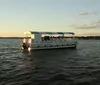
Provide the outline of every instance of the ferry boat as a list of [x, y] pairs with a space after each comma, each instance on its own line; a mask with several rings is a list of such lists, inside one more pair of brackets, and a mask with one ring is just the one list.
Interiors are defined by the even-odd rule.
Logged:
[[28, 31], [30, 32], [25, 32], [25, 36], [23, 40], [22, 49], [25, 50], [29, 50], [27, 51], [34, 50], [39, 50], [48, 49], [52, 49], [67, 48], [76, 48], [77, 44], [77, 39], [75, 39], [75, 33], [73, 32], [42, 32], [32, 31]]

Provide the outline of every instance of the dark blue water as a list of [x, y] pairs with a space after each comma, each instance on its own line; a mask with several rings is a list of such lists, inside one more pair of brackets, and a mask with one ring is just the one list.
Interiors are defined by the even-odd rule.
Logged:
[[30, 53], [21, 51], [20, 48], [20, 47], [22, 40], [20, 39], [0, 39], [0, 85], [100, 85], [100, 40], [83, 40], [79, 41], [79, 43], [77, 49], [68, 49], [52, 50], [34, 51], [33, 51]]

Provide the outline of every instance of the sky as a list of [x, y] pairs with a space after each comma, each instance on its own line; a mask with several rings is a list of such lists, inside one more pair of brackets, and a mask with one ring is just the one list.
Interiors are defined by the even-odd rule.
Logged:
[[83, 35], [81, 36], [90, 35], [96, 35], [96, 36], [100, 35], [100, 0], [0, 0], [0, 37], [20, 37], [24, 36], [24, 32], [27, 31], [39, 31], [56, 32], [75, 32], [77, 36], [78, 35]]

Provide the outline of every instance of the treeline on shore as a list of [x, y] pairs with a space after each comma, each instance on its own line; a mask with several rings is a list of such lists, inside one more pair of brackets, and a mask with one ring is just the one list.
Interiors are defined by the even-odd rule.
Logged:
[[75, 38], [82, 40], [91, 40], [89, 39], [94, 40], [100, 40], [100, 36], [75, 36]]
[[23, 39], [25, 37], [0, 37], [0, 39]]
[[[96, 40], [100, 40], [100, 36], [76, 36], [74, 37], [80, 40], [91, 40], [89, 39]], [[25, 37], [0, 37], [0, 39], [23, 39]]]

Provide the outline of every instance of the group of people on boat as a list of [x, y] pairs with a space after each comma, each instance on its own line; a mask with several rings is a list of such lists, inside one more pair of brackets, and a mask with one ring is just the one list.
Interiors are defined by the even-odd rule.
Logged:
[[75, 37], [70, 37], [58, 36], [57, 37], [51, 36], [44, 36], [43, 38], [42, 36], [42, 41], [45, 41], [55, 39], [73, 39]]

